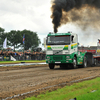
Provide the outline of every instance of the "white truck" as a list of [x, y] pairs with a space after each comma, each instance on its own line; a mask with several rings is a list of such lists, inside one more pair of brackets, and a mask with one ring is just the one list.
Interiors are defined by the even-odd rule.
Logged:
[[69, 33], [49, 33], [46, 38], [46, 62], [49, 66], [50, 69], [54, 69], [55, 65], [60, 65], [60, 68], [67, 67], [68, 67], [68, 65], [73, 68], [77, 68], [81, 66], [82, 67], [87, 67], [87, 65], [94, 65], [95, 63], [95, 61], [93, 57], [92, 53], [84, 52], [79, 52], [78, 49], [78, 35], [73, 33], [67, 32]]

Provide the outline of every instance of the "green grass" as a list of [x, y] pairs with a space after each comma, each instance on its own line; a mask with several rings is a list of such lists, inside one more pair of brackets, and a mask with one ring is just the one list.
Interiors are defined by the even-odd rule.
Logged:
[[25, 60], [23, 61], [0, 61], [0, 65], [2, 63], [3, 64], [5, 64], [8, 63], [6, 64], [11, 63], [19, 63], [23, 62], [30, 63], [34, 63], [45, 62], [45, 60]]
[[77, 100], [100, 100], [100, 90], [97, 90], [97, 91], [90, 93], [84, 94], [77, 97]]
[[[38, 95], [37, 97], [26, 98], [25, 100], [68, 100], [76, 97], [77, 99], [78, 100], [100, 100], [100, 77], [95, 79], [94, 79], [86, 81], [85, 81], [78, 83], [74, 83], [73, 85], [64, 87], [64, 88], [56, 90], [57, 91], [48, 92], [45, 94]], [[94, 90], [98, 90], [97, 91], [92, 93], [93, 92], [90, 92]]]

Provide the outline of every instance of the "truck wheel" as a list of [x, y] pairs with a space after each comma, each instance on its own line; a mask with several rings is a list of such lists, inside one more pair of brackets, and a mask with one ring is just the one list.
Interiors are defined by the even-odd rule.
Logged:
[[51, 69], [54, 69], [54, 64], [49, 64], [49, 68]]
[[87, 66], [87, 60], [85, 56], [84, 56], [82, 68], [86, 68]]
[[78, 68], [77, 67], [77, 62], [76, 57], [74, 57], [73, 62], [71, 67], [74, 69]]

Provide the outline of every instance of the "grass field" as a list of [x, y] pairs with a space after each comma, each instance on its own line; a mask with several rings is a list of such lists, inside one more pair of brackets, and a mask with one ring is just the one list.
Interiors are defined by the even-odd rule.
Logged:
[[0, 61], [0, 64], [6, 64], [6, 63], [8, 64], [11, 63], [9, 64], [14, 63], [19, 63], [23, 62], [28, 63], [38, 63], [45, 62], [45, 60], [26, 60], [24, 61]]
[[73, 85], [69, 86], [65, 86], [64, 88], [56, 90], [57, 91], [48, 92], [45, 94], [38, 95], [37, 97], [26, 98], [25, 100], [69, 100], [75, 98], [77, 99], [75, 100], [100, 100], [100, 77], [90, 80], [85, 81], [78, 83], [74, 83]]

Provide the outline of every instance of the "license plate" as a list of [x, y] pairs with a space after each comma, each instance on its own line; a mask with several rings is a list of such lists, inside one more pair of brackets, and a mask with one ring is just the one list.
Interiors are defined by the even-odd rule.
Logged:
[[60, 62], [54, 62], [57, 63], [62, 63]]

